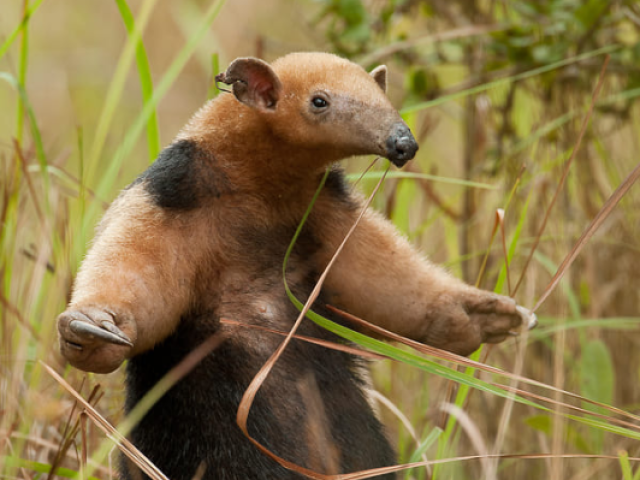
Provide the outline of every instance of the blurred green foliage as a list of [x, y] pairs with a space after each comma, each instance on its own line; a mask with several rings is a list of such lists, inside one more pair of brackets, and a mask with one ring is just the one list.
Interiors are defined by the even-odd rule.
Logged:
[[[631, 0], [290, 0], [232, 2], [147, 0], [86, 3], [25, 1], [7, 3], [0, 17], [0, 359], [0, 433], [12, 450], [0, 470], [7, 478], [46, 473], [73, 406], [66, 394], [42, 374], [37, 359], [56, 365], [54, 319], [64, 307], [74, 277], [104, 206], [146, 166], [204, 100], [216, 96], [211, 80], [231, 60], [229, 51], [260, 55], [268, 60], [295, 49], [331, 50], [370, 69], [383, 62], [389, 66], [390, 95], [422, 145], [414, 162], [389, 176], [374, 204], [406, 235], [435, 260], [472, 283], [504, 293], [512, 291], [506, 268], [513, 278], [520, 274], [566, 160], [571, 154], [607, 50], [612, 56], [587, 134], [516, 298], [522, 305], [532, 305], [580, 233], [640, 158], [640, 4]], [[640, 410], [639, 371], [640, 195], [636, 186], [610, 216], [540, 312], [541, 327], [519, 343], [511, 341], [475, 356], [506, 370], [519, 372], [548, 386], [576, 392], [584, 399], [558, 398], [584, 410], [580, 421], [568, 421], [566, 407], [554, 404], [551, 390], [518, 385], [545, 397], [552, 411], [541, 413], [522, 403], [511, 404], [486, 385], [499, 379], [471, 368], [451, 371], [430, 357], [420, 358], [371, 341], [376, 347], [418, 367], [386, 362], [375, 365], [376, 388], [404, 413], [414, 431], [382, 409], [401, 462], [478, 454], [457, 421], [437, 410], [442, 401], [454, 403], [468, 414], [491, 453], [609, 454], [620, 459], [503, 460], [494, 478], [485, 472], [481, 462], [455, 461], [445, 467], [411, 469], [404, 478], [581, 479], [639, 479], [640, 469], [629, 457], [640, 457], [636, 426], [621, 426], [611, 410], [586, 400], [617, 406], [631, 413]], [[87, 378], [89, 385], [103, 384], [106, 394], [99, 406], [115, 423], [122, 413], [121, 376]], [[503, 209], [508, 267], [499, 236], [490, 240], [497, 207]], [[254, 33], [239, 12], [261, 14], [265, 27]], [[71, 450], [59, 475], [68, 476], [82, 469]], [[60, 364], [68, 381], [81, 390], [85, 376]], [[89, 429], [88, 452], [95, 456], [103, 436]], [[381, 173], [373, 171], [360, 184], [369, 191]], [[301, 25], [307, 37], [294, 37], [291, 17]], [[109, 479], [109, 466], [102, 465], [95, 474]], [[351, 160], [348, 167], [357, 171], [364, 162]], [[227, 13], [227, 18], [210, 26], [214, 17]]]

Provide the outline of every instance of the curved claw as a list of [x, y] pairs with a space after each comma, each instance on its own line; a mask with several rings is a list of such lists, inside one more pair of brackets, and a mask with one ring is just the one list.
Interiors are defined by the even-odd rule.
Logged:
[[111, 323], [106, 321], [102, 322], [102, 328], [89, 323], [77, 320], [72, 320], [69, 324], [69, 329], [73, 332], [79, 335], [89, 335], [107, 342], [120, 345], [124, 345], [132, 347], [133, 345], [129, 338], [119, 329]]
[[523, 324], [530, 330], [536, 327], [538, 323], [537, 317], [534, 313], [523, 307], [518, 305], [516, 309], [523, 321]]

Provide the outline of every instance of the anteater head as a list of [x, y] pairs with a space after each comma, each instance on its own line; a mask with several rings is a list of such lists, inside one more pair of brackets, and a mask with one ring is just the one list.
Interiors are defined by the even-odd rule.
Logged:
[[230, 85], [237, 100], [268, 124], [270, 132], [280, 141], [290, 146], [319, 152], [319, 158], [325, 158], [332, 161], [354, 155], [374, 154], [385, 157], [400, 167], [413, 158], [418, 148], [415, 138], [386, 96], [386, 66], [377, 67], [369, 74], [360, 66], [331, 54], [319, 53], [296, 53], [280, 58], [271, 65], [261, 60], [253, 58], [240, 58], [231, 63], [226, 72], [218, 76], [217, 80]]

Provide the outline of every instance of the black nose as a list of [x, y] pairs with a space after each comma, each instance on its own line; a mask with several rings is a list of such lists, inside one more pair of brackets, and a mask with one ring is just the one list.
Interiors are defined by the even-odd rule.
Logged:
[[409, 128], [403, 123], [396, 123], [392, 128], [390, 136], [387, 138], [386, 143], [387, 157], [392, 163], [398, 167], [402, 167], [410, 160], [414, 158], [415, 154], [419, 147]]

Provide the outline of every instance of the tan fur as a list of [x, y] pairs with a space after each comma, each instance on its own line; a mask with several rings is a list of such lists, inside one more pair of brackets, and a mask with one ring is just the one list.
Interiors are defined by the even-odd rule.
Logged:
[[[102, 372], [116, 368], [124, 359], [141, 353], [167, 337], [190, 308], [204, 301], [222, 317], [237, 318], [245, 308], [257, 308], [280, 329], [289, 329], [290, 320], [279, 317], [279, 305], [272, 298], [282, 296], [279, 279], [254, 279], [254, 252], [247, 252], [237, 238], [246, 226], [266, 229], [281, 222], [298, 223], [314, 192], [321, 172], [331, 163], [354, 154], [385, 154], [384, 139], [390, 125], [401, 120], [382, 90], [387, 72], [377, 68], [373, 78], [355, 64], [327, 54], [291, 54], [273, 63], [273, 69], [283, 85], [277, 108], [239, 103], [234, 95], [224, 94], [202, 107], [176, 139], [195, 140], [200, 147], [210, 153], [226, 176], [227, 192], [194, 211], [179, 213], [159, 209], [144, 190], [144, 181], [125, 191], [105, 216], [95, 242], [80, 271], [68, 311], [59, 318], [63, 354], [78, 368]], [[373, 211], [367, 213], [328, 278], [325, 289], [333, 294], [332, 301], [352, 313], [395, 332], [451, 351], [468, 354], [485, 341], [501, 341], [520, 321], [514, 301], [469, 287], [420, 256], [386, 219]], [[356, 218], [358, 205], [336, 209], [336, 204], [325, 191], [315, 207], [314, 230], [322, 233], [321, 248], [310, 261], [321, 271]], [[77, 311], [85, 311], [89, 317], [100, 311], [106, 312], [135, 345], [131, 347], [78, 338], [67, 327]], [[333, 110], [331, 121], [320, 121], [308, 110], [309, 95], [316, 92], [330, 96]], [[250, 334], [234, 331], [250, 343], [254, 341]], [[82, 350], [68, 347], [64, 339], [82, 346]], [[271, 348], [255, 341], [255, 348]]]
[[[236, 59], [218, 79], [233, 91], [206, 104], [144, 174], [118, 197], [104, 217], [78, 275], [69, 308], [58, 317], [61, 353], [77, 368], [106, 374], [128, 359], [126, 408], [130, 410], [161, 377], [210, 335], [221, 335], [224, 341], [160, 399], [131, 432], [132, 439], [171, 479], [188, 480], [203, 468], [204, 478], [302, 478], [266, 458], [240, 434], [234, 421], [239, 401], [250, 381], [283, 340], [280, 336], [221, 323], [223, 318], [288, 332], [298, 314], [283, 290], [282, 267], [285, 251], [328, 165], [357, 153], [383, 155], [400, 167], [414, 156], [418, 144], [385, 95], [386, 69], [381, 66], [369, 74], [359, 66], [329, 54], [291, 54], [269, 65], [258, 59]], [[401, 335], [458, 353], [469, 354], [483, 342], [500, 342], [526, 318], [511, 299], [469, 287], [420, 255], [379, 213], [368, 211], [336, 262], [314, 307], [324, 311], [329, 303]], [[366, 397], [366, 379], [357, 372], [364, 367], [351, 356], [293, 340], [256, 395], [249, 424], [257, 439], [294, 462], [329, 474], [391, 465], [394, 454]], [[333, 171], [317, 200], [287, 265], [287, 282], [303, 301], [363, 208], [363, 197], [347, 190], [341, 172]], [[302, 334], [326, 340], [335, 337], [309, 321], [300, 326]], [[130, 463], [122, 471], [125, 480], [139, 479], [141, 473]]]
[[[68, 310], [107, 309], [117, 320], [117, 325], [134, 343], [134, 349], [116, 345], [98, 343], [96, 351], [89, 349], [79, 352], [62, 344], [63, 352], [72, 363], [86, 370], [101, 372], [116, 369], [124, 358], [135, 355], [150, 348], [158, 341], [170, 334], [174, 328], [180, 315], [188, 308], [193, 289], [195, 266], [203, 259], [197, 257], [203, 253], [191, 248], [184, 235], [181, 218], [168, 218], [150, 204], [148, 197], [139, 185], [129, 190], [115, 201], [103, 219], [94, 244], [84, 261], [76, 279], [75, 287]], [[63, 333], [73, 339], [74, 335], [67, 330]]]
[[[327, 279], [326, 288], [335, 293], [334, 304], [346, 305], [349, 312], [384, 328], [410, 338], [444, 349], [460, 353], [469, 353], [488, 339], [479, 328], [475, 333], [472, 315], [488, 308], [507, 315], [516, 314], [514, 300], [473, 289], [421, 256], [378, 212], [368, 211], [335, 264]], [[326, 212], [332, 216], [333, 225], [349, 225], [355, 221], [355, 213], [337, 212]], [[337, 248], [346, 232], [333, 229], [327, 245]], [[510, 328], [511, 322], [505, 318], [505, 332]], [[334, 252], [330, 249], [326, 253], [326, 262]]]

